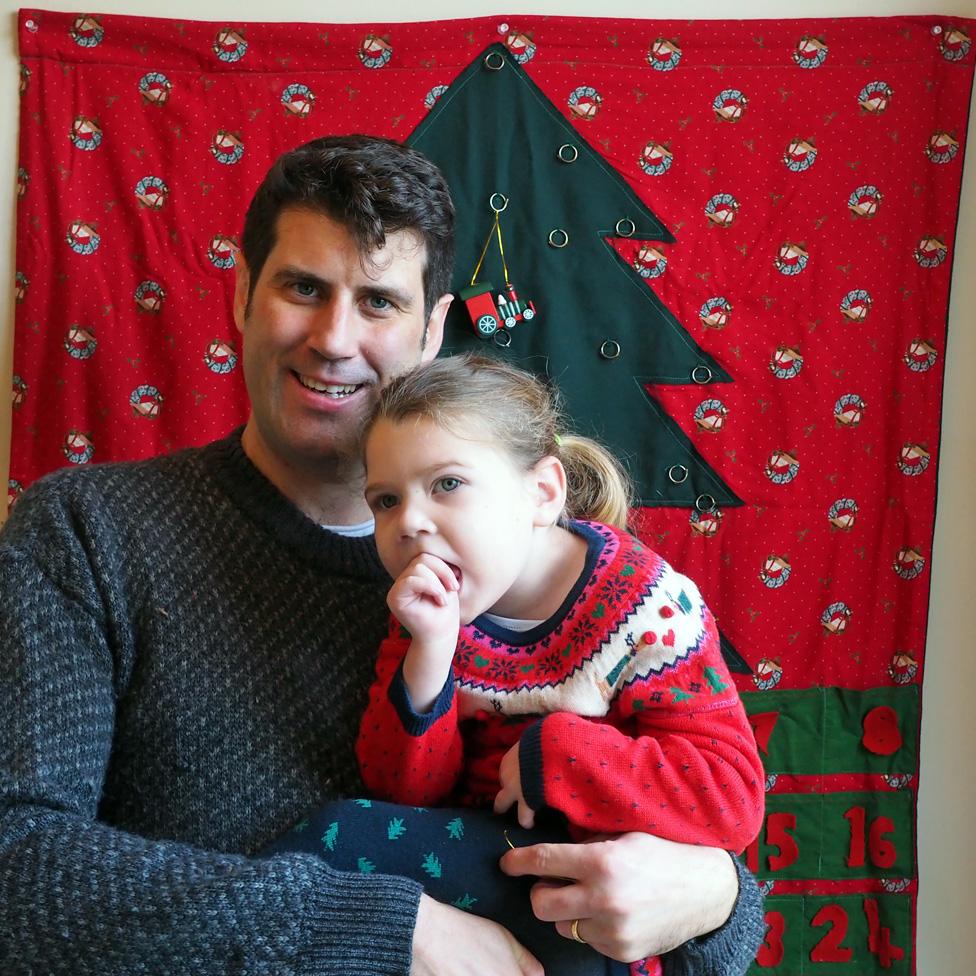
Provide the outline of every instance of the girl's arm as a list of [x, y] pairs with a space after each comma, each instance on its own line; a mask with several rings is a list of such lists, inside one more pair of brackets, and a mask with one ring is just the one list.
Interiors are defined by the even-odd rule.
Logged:
[[721, 655], [717, 627], [693, 585], [681, 578], [687, 601], [644, 618], [655, 626], [626, 640], [621, 667], [614, 670], [611, 706], [607, 718], [592, 721], [564, 711], [545, 716], [524, 732], [516, 750], [503, 757], [500, 775], [502, 786], [496, 810], [518, 800], [522, 819], [532, 819], [526, 811], [548, 806], [562, 811], [574, 825], [592, 832], [642, 831], [679, 842], [704, 844], [741, 852], [759, 831], [764, 803], [764, 775], [749, 723]]
[[416, 806], [434, 805], [442, 801], [452, 792], [461, 772], [462, 749], [453, 683], [453, 671], [449, 673], [429, 711], [419, 713], [413, 705], [403, 674], [403, 664], [410, 645], [410, 637], [402, 636], [399, 624], [392, 622], [397, 635], [388, 638], [381, 644], [376, 669], [376, 676], [362, 720], [356, 750], [364, 783], [373, 797]]
[[546, 805], [562, 811], [574, 825], [592, 832], [642, 831], [675, 841], [721, 847], [739, 853], [760, 830], [763, 807], [764, 777], [743, 707], [737, 702], [720, 707], [694, 712], [643, 712], [636, 714], [638, 735], [632, 736], [608, 724], [589, 721], [568, 713], [553, 713], [527, 729], [518, 744], [519, 776], [526, 804], [534, 810]]
[[365, 785], [375, 797], [418, 807], [442, 802], [453, 790], [461, 771], [462, 749], [454, 694], [452, 661], [457, 642], [459, 624], [458, 585], [453, 572], [441, 559], [422, 553], [406, 567], [391, 587], [387, 601], [394, 615], [390, 636], [381, 645], [373, 684], [357, 742], [357, 755]]

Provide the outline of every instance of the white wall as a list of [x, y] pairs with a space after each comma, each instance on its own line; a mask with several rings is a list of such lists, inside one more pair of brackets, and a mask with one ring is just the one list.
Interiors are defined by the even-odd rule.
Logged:
[[[976, 485], [976, 433], [971, 418], [973, 386], [966, 373], [976, 360], [976, 145], [970, 145], [964, 180], [953, 280], [946, 368], [943, 443], [948, 449], [941, 452], [922, 730], [919, 842], [920, 893], [917, 959], [920, 976], [970, 976], [976, 969], [968, 936], [976, 914], [976, 833], [969, 824], [976, 815], [976, 774], [971, 745], [976, 739], [976, 602], [972, 556], [976, 548], [976, 510], [969, 487]], [[976, 0], [793, 0], [789, 3], [766, 0], [612, 0], [597, 6], [590, 0], [523, 0], [518, 6], [527, 13], [673, 18], [726, 18], [868, 16], [927, 13], [976, 17]], [[0, 78], [7, 79], [0, 89], [0, 225], [9, 228], [0, 238], [0, 487], [6, 486], [9, 455], [13, 321], [13, 261], [18, 65], [16, 54], [16, 5], [13, 0], [0, 0]], [[171, 0], [162, 8], [150, 0], [66, 0], [48, 4], [40, 1], [35, 6], [66, 10], [235, 21], [402, 21], [404, 5], [396, 0], [374, 0], [356, 19], [343, 15], [338, 0], [278, 0], [273, 6], [254, 0]], [[420, 20], [508, 13], [502, 4], [476, 0], [414, 0], [410, 17]], [[969, 130], [969, 143], [976, 143], [976, 111]]]

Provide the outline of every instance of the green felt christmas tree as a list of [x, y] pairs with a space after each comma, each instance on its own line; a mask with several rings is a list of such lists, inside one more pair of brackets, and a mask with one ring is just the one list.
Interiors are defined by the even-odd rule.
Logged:
[[[452, 83], [408, 141], [442, 167], [458, 211], [458, 249], [453, 290], [458, 294], [447, 323], [444, 352], [476, 351], [502, 357], [549, 379], [559, 387], [578, 431], [597, 437], [627, 464], [636, 484], [641, 506], [721, 507], [742, 504], [646, 388], [645, 384], [703, 384], [731, 382], [731, 378], [692, 338], [634, 268], [607, 241], [617, 236], [644, 242], [674, 243], [674, 238], [608, 162], [591, 147], [500, 44], [489, 47]], [[473, 296], [470, 307], [482, 309], [473, 319], [463, 299]], [[504, 287], [509, 276], [518, 298]]]

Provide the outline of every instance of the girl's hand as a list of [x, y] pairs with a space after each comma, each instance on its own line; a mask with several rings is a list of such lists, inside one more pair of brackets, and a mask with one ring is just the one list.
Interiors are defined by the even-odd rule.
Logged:
[[522, 793], [519, 756], [519, 744], [517, 743], [510, 748], [501, 761], [499, 772], [500, 789], [495, 798], [494, 811], [499, 814], [508, 810], [512, 805], [517, 803], [517, 813], [519, 824], [528, 830], [534, 826], [534, 811], [528, 806]]
[[388, 594], [387, 603], [392, 613], [409, 631], [414, 641], [426, 644], [442, 644], [450, 641], [452, 654], [458, 637], [459, 619], [458, 582], [452, 570], [442, 559], [423, 552], [406, 567], [395, 581]]
[[429, 713], [448, 679], [459, 633], [459, 617], [458, 582], [451, 568], [440, 558], [422, 553], [412, 561], [395, 581], [388, 594], [387, 603], [392, 613], [410, 632], [412, 640], [403, 662], [403, 675], [413, 708], [420, 714]]

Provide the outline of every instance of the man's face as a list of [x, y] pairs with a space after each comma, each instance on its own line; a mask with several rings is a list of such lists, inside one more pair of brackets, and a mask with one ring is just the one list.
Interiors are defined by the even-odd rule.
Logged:
[[278, 215], [276, 239], [248, 303], [248, 270], [239, 272], [235, 297], [235, 321], [243, 335], [244, 373], [253, 411], [245, 434], [247, 454], [269, 475], [268, 468], [285, 469], [301, 476], [356, 454], [359, 432], [382, 387], [397, 374], [437, 355], [450, 296], [443, 296], [425, 323], [422, 278], [426, 257], [424, 244], [411, 232], [388, 234], [385, 246], [364, 259], [348, 230], [325, 215], [291, 208]]

